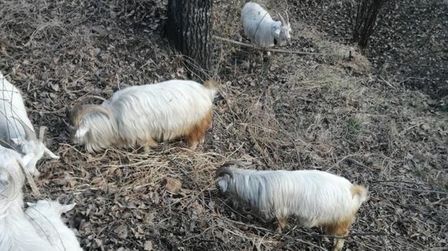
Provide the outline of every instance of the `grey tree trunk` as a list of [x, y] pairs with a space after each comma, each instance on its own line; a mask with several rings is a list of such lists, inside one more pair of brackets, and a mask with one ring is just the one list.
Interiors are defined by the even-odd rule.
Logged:
[[166, 34], [168, 38], [180, 52], [194, 60], [196, 64], [207, 70], [211, 69], [212, 59], [211, 30], [212, 30], [211, 14], [212, 8], [212, 0], [168, 0], [168, 18], [166, 28]]
[[360, 0], [357, 4], [357, 8], [354, 26], [353, 29], [353, 40], [358, 43], [361, 49], [365, 49], [367, 47], [369, 38], [372, 34], [375, 28], [378, 15], [381, 8], [386, 1], [384, 0]]

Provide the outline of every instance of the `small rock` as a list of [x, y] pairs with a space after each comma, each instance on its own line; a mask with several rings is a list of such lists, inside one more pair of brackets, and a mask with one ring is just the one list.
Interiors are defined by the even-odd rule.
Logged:
[[119, 238], [124, 239], [126, 239], [128, 235], [128, 231], [126, 226], [125, 225], [121, 225], [119, 226], [115, 229], [115, 233], [117, 234]]
[[153, 250], [153, 246], [152, 241], [146, 241], [144, 244], [144, 250], [148, 251], [152, 251]]
[[426, 130], [424, 131], [428, 131], [430, 128], [429, 124], [424, 123], [424, 124], [421, 125], [421, 129]]
[[175, 194], [179, 192], [182, 186], [182, 184], [180, 180], [173, 178], [167, 177], [165, 180], [165, 189], [169, 192]]
[[57, 84], [50, 84], [51, 88], [55, 91], [59, 91], [59, 85]]

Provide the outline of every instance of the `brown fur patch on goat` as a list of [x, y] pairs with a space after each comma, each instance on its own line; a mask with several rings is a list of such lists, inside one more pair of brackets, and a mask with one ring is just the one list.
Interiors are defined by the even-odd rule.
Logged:
[[277, 220], [277, 230], [275, 230], [279, 233], [281, 233], [283, 229], [287, 226], [288, 220], [288, 218], [286, 217], [278, 217]]
[[140, 145], [144, 146], [144, 150], [147, 152], [151, 150], [152, 148], [156, 148], [158, 145], [158, 144], [152, 137], [148, 136], [144, 141], [140, 142]]
[[218, 83], [218, 82], [212, 79], [208, 79], [210, 80], [205, 81], [203, 85], [208, 89], [217, 89]]
[[[354, 220], [354, 215], [351, 216], [344, 219], [341, 219], [337, 222], [323, 225], [323, 228], [326, 233], [332, 235], [339, 237], [344, 237], [348, 236], [351, 226]], [[338, 238], [336, 240], [335, 238], [335, 243], [333, 249], [333, 251], [338, 251], [342, 250], [345, 240], [346, 239]]]
[[212, 122], [212, 112], [211, 110], [200, 120], [190, 129], [185, 137], [185, 139], [190, 148], [190, 149], [195, 150], [198, 145], [198, 144], [203, 142], [207, 129], [209, 129]]
[[360, 185], [354, 185], [353, 187], [352, 185], [351, 192], [353, 197], [357, 195], [357, 196], [361, 197], [366, 196], [367, 192], [367, 190], [364, 186]]
[[337, 222], [327, 224], [323, 225], [323, 227], [326, 233], [329, 234], [342, 237], [347, 235], [354, 218], [354, 215], [353, 217], [349, 217], [345, 219], [342, 219]]
[[[324, 229], [327, 234], [333, 235], [339, 237], [347, 237], [349, 233], [351, 226], [355, 219], [355, 215], [356, 211], [350, 216], [339, 220], [339, 221], [332, 224], [328, 224], [324, 226]], [[344, 238], [336, 238], [334, 242], [334, 246], [332, 250], [334, 251], [338, 251], [342, 250], [345, 240]]]

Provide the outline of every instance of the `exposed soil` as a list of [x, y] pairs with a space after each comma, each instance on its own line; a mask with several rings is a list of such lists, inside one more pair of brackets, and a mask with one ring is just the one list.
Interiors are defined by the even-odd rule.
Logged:
[[[324, 18], [330, 9], [337, 13], [347, 1], [330, 4], [326, 1], [288, 1], [290, 10], [302, 14], [290, 17], [294, 32], [293, 44], [283, 49], [320, 53], [306, 56], [284, 53], [275, 53], [261, 61], [258, 51], [215, 40], [216, 67], [209, 74], [220, 82], [220, 94], [215, 103], [213, 128], [208, 134], [205, 144], [196, 152], [185, 149], [182, 142], [165, 143], [150, 153], [129, 149], [112, 149], [92, 155], [72, 143], [67, 127], [66, 109], [77, 103], [99, 102], [98, 97], [109, 98], [115, 90], [128, 86], [151, 83], [174, 78], [187, 79], [190, 70], [184, 62], [184, 58], [167, 46], [168, 42], [161, 36], [166, 1], [89, 1], [85, 0], [61, 1], [3, 0], [0, 4], [0, 69], [12, 83], [22, 89], [33, 125], [48, 125], [47, 144], [62, 159], [41, 161], [38, 168], [42, 174], [36, 181], [43, 197], [78, 203], [75, 209], [66, 215], [70, 227], [75, 229], [84, 250], [318, 250], [331, 248], [333, 240], [318, 229], [303, 229], [292, 219], [287, 230], [279, 235], [271, 222], [263, 222], [243, 210], [236, 208], [214, 188], [214, 171], [227, 160], [242, 160], [250, 162], [258, 169], [320, 169], [344, 176], [353, 182], [368, 185], [371, 197], [362, 207], [345, 246], [349, 250], [444, 250], [448, 244], [448, 117], [439, 101], [418, 90], [408, 88], [402, 80], [407, 74], [416, 73], [411, 66], [424, 70], [422, 58], [399, 49], [387, 61], [390, 67], [383, 68], [387, 54], [382, 48], [381, 37], [394, 33], [391, 28], [398, 19], [391, 16], [387, 19], [391, 24], [376, 34], [370, 45], [370, 63], [351, 46], [346, 44], [346, 37], [329, 27], [345, 27], [343, 16], [334, 13], [334, 18]], [[239, 11], [244, 1], [214, 1], [214, 33], [222, 37], [245, 41], [240, 35]], [[446, 62], [446, 41], [441, 37], [426, 43], [425, 52], [432, 53], [437, 62], [426, 77], [435, 83], [446, 80], [446, 67], [437, 64]], [[425, 12], [438, 11], [441, 24], [446, 26], [446, 16], [442, 17], [445, 1], [434, 1], [439, 3]], [[388, 37], [395, 48], [414, 48], [405, 43], [411, 34], [405, 33], [401, 42]], [[264, 1], [268, 7], [282, 11], [280, 2]], [[409, 71], [392, 74], [404, 62], [408, 62]], [[426, 1], [409, 1], [407, 9], [417, 8]], [[36, 199], [26, 187], [27, 201]], [[412, 17], [418, 24], [418, 19], [429, 16], [416, 14]], [[350, 50], [354, 55], [354, 60], [346, 60]], [[437, 19], [432, 26], [438, 29]]]

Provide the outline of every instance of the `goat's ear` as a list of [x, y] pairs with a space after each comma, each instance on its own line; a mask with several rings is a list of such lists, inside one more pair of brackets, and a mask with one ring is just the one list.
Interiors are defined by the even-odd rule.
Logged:
[[281, 29], [280, 31], [280, 29], [276, 29], [275, 28], [274, 33], [277, 37], [280, 36]]
[[89, 130], [90, 129], [83, 126], [82, 126], [80, 127], [79, 127], [75, 134], [75, 137], [78, 138], [83, 138], [88, 132]]
[[218, 188], [221, 191], [219, 192], [225, 193], [227, 191], [228, 187], [228, 179], [224, 176], [229, 176], [227, 175], [222, 176], [224, 177], [220, 177], [218, 180], [217, 184]]
[[276, 21], [274, 25], [272, 26], [272, 30], [275, 35], [278, 36], [279, 36], [281, 31], [281, 27], [282, 25], [280, 21]]
[[63, 205], [61, 207], [61, 213], [65, 213], [73, 209], [76, 205], [76, 203], [71, 203], [73, 204]]
[[55, 154], [50, 150], [46, 147], [44, 149], [44, 153], [52, 159], [59, 159], [60, 157]]

